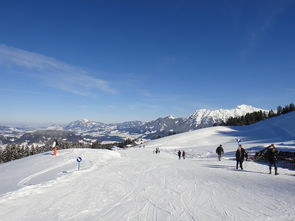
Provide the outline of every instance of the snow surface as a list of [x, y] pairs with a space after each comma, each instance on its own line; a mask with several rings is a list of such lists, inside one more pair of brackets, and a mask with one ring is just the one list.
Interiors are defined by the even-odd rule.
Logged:
[[[295, 179], [294, 172], [287, 169], [279, 168], [279, 176], [267, 174], [269, 166], [249, 161], [244, 163], [244, 171], [235, 170], [234, 152], [237, 145], [235, 139], [240, 137], [244, 146], [249, 150], [253, 148], [261, 148], [273, 142], [280, 148], [295, 149], [295, 112], [246, 127], [212, 127], [167, 137], [146, 143], [144, 148], [133, 148], [126, 150], [110, 151], [87, 149], [74, 149], [58, 151], [57, 158], [49, 153], [45, 153], [18, 160], [0, 165], [0, 220], [90, 220], [197, 220], [295, 220]], [[216, 158], [215, 149], [219, 144], [223, 144], [226, 153], [220, 163]], [[179, 160], [175, 153], [179, 149], [185, 150], [187, 154], [187, 160]], [[77, 164], [75, 160], [78, 156], [82, 156], [81, 170], [77, 172]], [[161, 148], [161, 153], [157, 155], [152, 152], [157, 147]]]

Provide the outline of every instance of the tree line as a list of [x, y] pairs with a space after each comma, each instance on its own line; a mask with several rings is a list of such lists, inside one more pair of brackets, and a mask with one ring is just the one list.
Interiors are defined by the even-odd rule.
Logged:
[[[43, 145], [44, 146], [33, 145], [29, 146], [29, 145], [14, 144], [16, 143], [6, 145], [4, 148], [0, 148], [0, 163], [3, 163], [22, 158], [32, 155], [47, 152], [52, 151], [52, 146], [53, 140], [52, 140]], [[81, 148], [103, 149], [110, 149], [114, 146], [121, 147], [119, 148], [124, 148], [129, 144], [134, 144], [134, 141], [130, 139], [124, 140], [126, 141], [116, 143], [108, 144], [102, 144], [98, 142], [95, 142], [91, 144], [88, 144], [76, 142], [59, 142], [58, 149]]]
[[272, 110], [272, 109], [268, 112], [263, 111], [259, 111], [250, 113], [247, 113], [246, 115], [239, 117], [230, 117], [227, 121], [217, 125], [220, 126], [241, 126], [253, 124], [260, 121], [277, 116], [288, 113], [294, 111], [295, 111], [295, 105], [292, 103], [288, 105], [283, 106], [285, 107], [279, 106], [278, 106], [276, 111]]

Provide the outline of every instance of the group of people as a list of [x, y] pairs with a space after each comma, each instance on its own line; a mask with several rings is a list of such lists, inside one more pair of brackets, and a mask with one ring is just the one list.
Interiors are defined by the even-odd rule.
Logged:
[[[241, 144], [239, 144], [238, 149], [236, 151], [236, 168], [237, 170], [240, 165], [240, 169], [243, 170], [243, 164], [244, 160], [248, 161], [248, 154], [245, 150]], [[218, 156], [218, 160], [221, 161], [221, 157], [223, 153], [224, 155], [224, 150], [222, 146], [223, 145], [219, 145], [216, 150], [216, 152]]]
[[[278, 152], [274, 144], [272, 144], [267, 147], [267, 151], [265, 155], [265, 156], [269, 163], [269, 174], [273, 173], [272, 172], [272, 166], [274, 166], [275, 170], [275, 175], [278, 175], [277, 168]], [[237, 149], [236, 152], [236, 168], [237, 170], [239, 166], [242, 171], [243, 169], [243, 164], [244, 160], [248, 161], [248, 154], [241, 144], [239, 144]], [[222, 146], [223, 145], [219, 145], [216, 150], [218, 157], [219, 162], [221, 159], [222, 154], [224, 154], [224, 150]]]
[[160, 149], [158, 147], [152, 152], [158, 154], [160, 153]]
[[177, 153], [180, 160], [182, 156], [183, 159], [185, 159], [185, 156], [186, 154], [184, 150], [182, 151], [178, 150], [178, 153]]
[[[264, 157], [268, 160], [269, 164], [269, 174], [273, 173], [272, 172], [272, 167], [274, 167], [275, 171], [275, 175], [278, 175], [277, 167], [278, 153], [277, 149], [276, 149], [274, 144], [272, 144], [268, 146], [267, 145], [266, 150], [267, 150], [264, 155]], [[240, 169], [243, 170], [243, 164], [244, 160], [248, 161], [248, 154], [241, 144], [239, 144], [237, 149], [236, 152], [236, 169], [238, 170], [240, 166]], [[216, 154], [218, 155], [218, 159], [220, 162], [223, 154], [224, 154], [224, 150], [222, 145], [219, 145], [216, 149]], [[180, 161], [181, 158], [185, 159], [186, 155], [186, 152], [184, 151], [178, 150], [177, 154]], [[160, 153], [160, 149], [158, 147], [152, 152], [158, 154]]]

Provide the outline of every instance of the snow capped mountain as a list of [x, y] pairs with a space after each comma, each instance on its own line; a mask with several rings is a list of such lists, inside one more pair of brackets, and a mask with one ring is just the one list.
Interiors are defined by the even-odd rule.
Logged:
[[82, 119], [84, 120], [79, 120], [69, 123], [68, 125], [64, 127], [65, 130], [78, 131], [84, 131], [96, 129], [103, 129], [108, 125], [100, 122], [91, 121], [87, 119]]
[[195, 112], [188, 117], [185, 121], [185, 124], [191, 128], [192, 129], [193, 129], [208, 127], [215, 125], [213, 124], [225, 122], [231, 117], [238, 117], [246, 115], [248, 113], [250, 113], [258, 111], [267, 111], [248, 105], [240, 105], [233, 109], [222, 109], [216, 110], [200, 109]]
[[153, 121], [146, 122], [140, 129], [141, 131], [145, 133], [150, 132], [161, 132], [175, 130], [183, 120], [183, 118], [175, 118], [170, 115], [170, 116], [165, 117], [163, 118], [159, 118]]
[[200, 128], [210, 127], [215, 124], [219, 124], [226, 121], [231, 117], [239, 117], [253, 112], [260, 111], [267, 111], [247, 105], [240, 105], [233, 109], [223, 109], [215, 110], [201, 109], [197, 110], [192, 114], [186, 118], [176, 118], [171, 115], [163, 118], [159, 118], [156, 120], [145, 123], [141, 128], [141, 132], [145, 133], [145, 136], [152, 139], [159, 136], [163, 136], [168, 135], [174, 132], [176, 133], [180, 133]]

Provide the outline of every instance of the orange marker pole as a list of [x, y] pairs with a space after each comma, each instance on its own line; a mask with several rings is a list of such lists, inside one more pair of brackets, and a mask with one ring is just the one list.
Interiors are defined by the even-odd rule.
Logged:
[[54, 156], [56, 156], [57, 149], [58, 148], [54, 147]]

